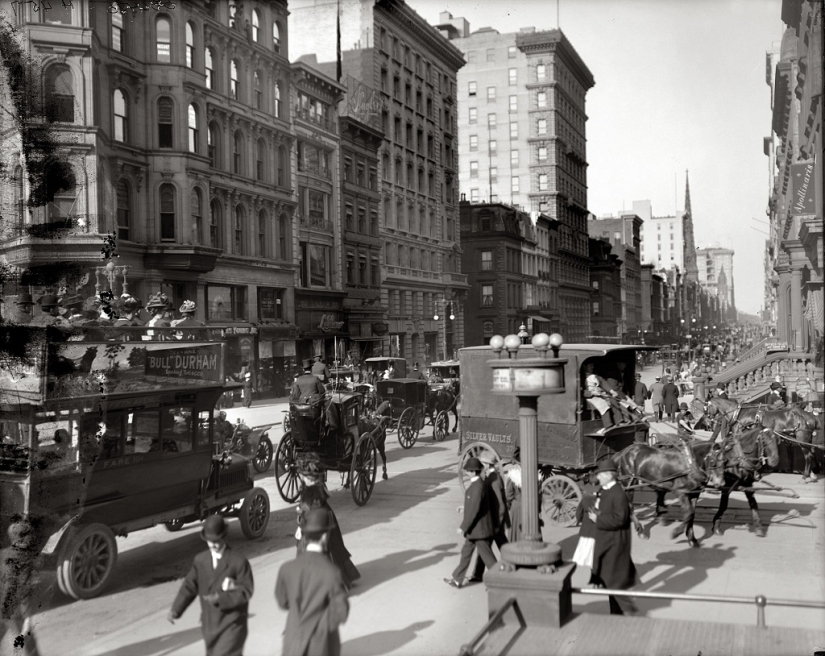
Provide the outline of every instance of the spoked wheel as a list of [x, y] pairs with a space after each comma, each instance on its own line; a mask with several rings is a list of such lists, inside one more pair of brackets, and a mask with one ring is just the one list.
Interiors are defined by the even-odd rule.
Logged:
[[261, 488], [256, 487], [249, 491], [244, 499], [240, 511], [239, 516], [241, 528], [244, 535], [247, 539], [256, 539], [261, 537], [265, 532], [270, 516], [270, 502], [267, 492]]
[[439, 411], [434, 419], [433, 428], [433, 438], [437, 441], [443, 441], [449, 433], [449, 414], [445, 411]]
[[551, 475], [545, 479], [541, 486], [541, 513], [550, 525], [568, 527], [576, 525], [576, 511], [582, 497], [581, 489], [577, 483], [569, 477], [564, 475]]
[[291, 433], [287, 433], [282, 436], [275, 454], [275, 472], [277, 488], [282, 499], [288, 503], [294, 503], [300, 495], [301, 483], [298, 472], [295, 445]]
[[117, 548], [114, 535], [108, 527], [102, 524], [94, 523], [82, 527], [75, 535], [71, 536], [60, 552], [57, 567], [57, 583], [62, 592], [75, 599], [88, 599], [98, 596], [110, 581], [117, 561]]
[[463, 493], [469, 484], [472, 475], [463, 469], [468, 460], [473, 457], [477, 458], [483, 462], [492, 462], [498, 467], [501, 460], [499, 456], [492, 447], [485, 443], [473, 443], [465, 447], [459, 458], [458, 467], [459, 484]]
[[376, 477], [377, 465], [377, 449], [370, 433], [366, 432], [361, 435], [354, 452], [351, 465], [351, 491], [353, 499], [357, 505], [362, 506], [367, 503], [373, 491]]
[[176, 532], [180, 531], [183, 527], [185, 523], [183, 519], [176, 519], [165, 522], [164, 525], [167, 531], [172, 532]]
[[263, 473], [269, 469], [273, 459], [273, 447], [271, 441], [268, 436], [264, 434], [260, 438], [256, 454], [253, 460], [253, 466], [256, 472]]
[[398, 436], [399, 444], [405, 449], [411, 448], [415, 443], [417, 439], [419, 431], [418, 424], [414, 408], [406, 408], [403, 412], [398, 421]]

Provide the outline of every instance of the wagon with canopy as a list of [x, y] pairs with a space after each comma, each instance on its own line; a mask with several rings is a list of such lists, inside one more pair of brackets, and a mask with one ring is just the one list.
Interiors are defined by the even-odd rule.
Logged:
[[426, 404], [427, 384], [423, 379], [401, 379], [383, 380], [377, 381], [375, 386], [376, 400], [379, 405], [387, 400], [390, 423], [389, 430], [397, 430], [399, 444], [405, 449], [411, 448], [415, 443], [424, 424]]
[[[649, 425], [640, 420], [602, 430], [602, 421], [585, 396], [585, 367], [592, 362], [596, 373], [604, 378], [617, 377], [624, 392], [632, 398], [637, 352], [657, 350], [651, 346], [604, 344], [563, 344], [558, 356], [567, 360], [564, 370], [566, 384], [564, 393], [539, 397], [537, 436], [542, 515], [549, 524], [569, 526], [576, 522], [576, 509], [581, 498], [580, 480], [593, 469], [598, 461], [614, 454], [635, 442], [647, 442]], [[460, 348], [459, 355], [464, 382], [460, 415], [460, 451], [458, 474], [462, 490], [467, 482], [463, 467], [469, 457], [476, 457], [505, 469], [517, 462], [519, 442], [519, 419], [517, 398], [492, 394], [493, 371], [487, 362], [495, 356], [489, 347]], [[518, 359], [535, 357], [533, 346], [525, 345], [515, 354]]]

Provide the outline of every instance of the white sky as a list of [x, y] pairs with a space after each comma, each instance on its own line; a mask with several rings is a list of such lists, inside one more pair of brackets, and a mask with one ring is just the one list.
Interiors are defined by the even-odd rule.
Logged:
[[[739, 310], [755, 314], [762, 305], [764, 244], [767, 218], [765, 213], [770, 185], [768, 159], [763, 153], [763, 138], [771, 133], [770, 89], [765, 80], [765, 53], [780, 42], [785, 27], [780, 18], [782, 0], [560, 0], [560, 27], [594, 75], [596, 85], [586, 96], [588, 180], [588, 210], [598, 215], [630, 209], [633, 200], [651, 199], [654, 215], [671, 215], [684, 207], [685, 169], [689, 170], [696, 246], [719, 245], [734, 249], [735, 302]], [[556, 28], [556, 0], [406, 0], [429, 23], [436, 24], [441, 10], [469, 20], [471, 32], [488, 25], [505, 34], [525, 27]]]

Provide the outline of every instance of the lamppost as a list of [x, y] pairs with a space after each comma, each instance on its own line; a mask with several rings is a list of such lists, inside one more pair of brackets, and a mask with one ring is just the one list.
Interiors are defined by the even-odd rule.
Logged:
[[[443, 360], [447, 360], [450, 359], [447, 351], [447, 326], [446, 321], [448, 317], [451, 321], [455, 320], [455, 316], [453, 306], [453, 301], [448, 301], [445, 297], [440, 300], [435, 300], [435, 309], [433, 317], [434, 321], [439, 321], [440, 317], [438, 310], [439, 304], [443, 304], [445, 312], [443, 334], [442, 332], [443, 340]], [[446, 314], [449, 310], [449, 315]]]
[[529, 333], [527, 331], [526, 326], [523, 322], [519, 327], [519, 331], [517, 335], [520, 340], [522, 345], [526, 344], [526, 340], [529, 336]]

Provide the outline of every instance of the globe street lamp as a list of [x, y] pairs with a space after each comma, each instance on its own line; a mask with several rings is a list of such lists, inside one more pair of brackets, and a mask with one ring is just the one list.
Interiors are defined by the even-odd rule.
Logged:
[[519, 328], [519, 331], [517, 335], [520, 340], [521, 340], [521, 344], [525, 344], [526, 340], [529, 336], [529, 333], [527, 332], [526, 325], [522, 323]]

